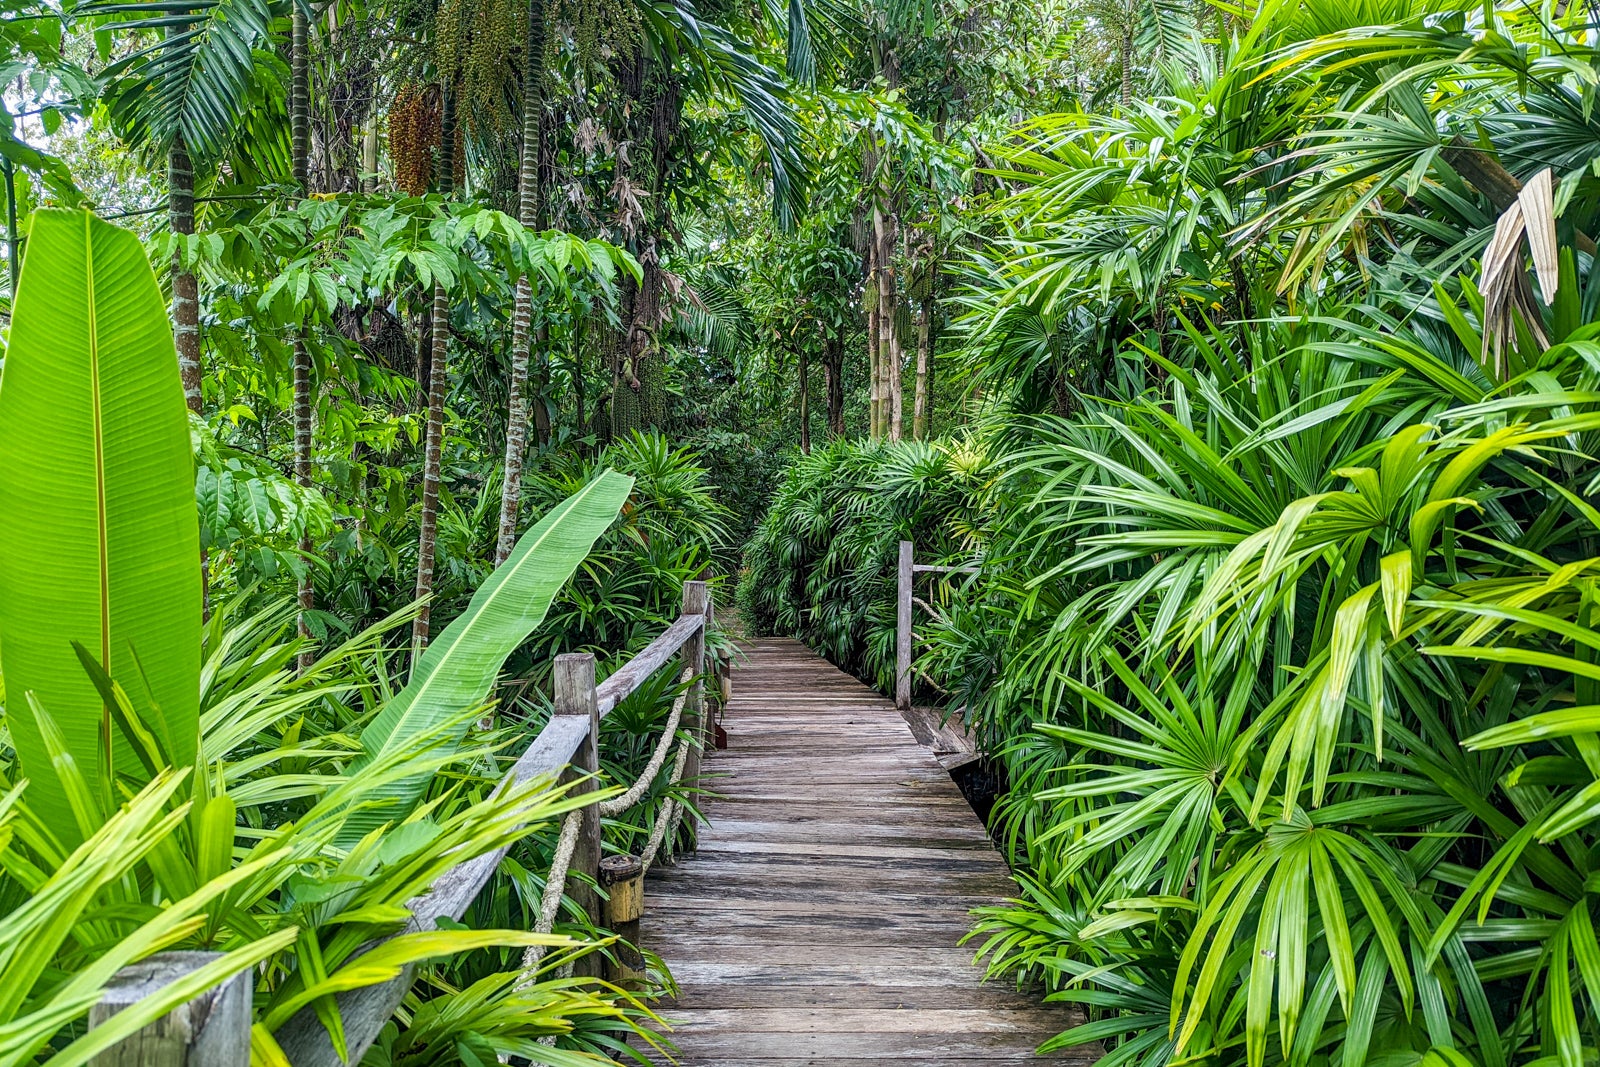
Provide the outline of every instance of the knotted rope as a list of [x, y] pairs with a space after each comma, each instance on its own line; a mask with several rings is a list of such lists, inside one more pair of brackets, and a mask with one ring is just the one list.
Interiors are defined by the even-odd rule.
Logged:
[[[565, 893], [567, 877], [578, 839], [583, 808], [568, 813], [563, 822], [542, 897], [535, 933], [549, 934], [553, 929]], [[609, 818], [625, 813], [642, 800], [671, 753], [691, 689], [686, 688], [675, 700], [661, 737], [644, 769], [628, 791], [599, 804], [600, 816]], [[642, 858], [643, 869], [648, 872], [664, 842], [673, 839], [681, 819], [684, 805], [669, 797], [664, 802]], [[525, 949], [522, 965], [522, 985], [532, 983], [547, 951], [547, 946], [537, 945]], [[668, 789], [681, 783], [691, 744], [699, 744], [697, 737], [678, 744]], [[680, 684], [694, 677], [693, 668], [685, 668], [679, 679]]]

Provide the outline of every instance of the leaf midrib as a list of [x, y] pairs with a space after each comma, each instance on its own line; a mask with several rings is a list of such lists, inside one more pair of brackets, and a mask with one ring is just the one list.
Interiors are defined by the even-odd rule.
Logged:
[[[528, 546], [516, 566], [520, 568], [535, 556], [539, 546], [560, 527], [559, 522], [553, 522], [548, 530]], [[608, 472], [588, 484], [578, 493], [564, 502], [563, 514], [575, 510], [578, 504], [608, 476]], [[461, 628], [459, 633], [453, 637], [441, 658], [447, 660], [450, 653], [465, 640], [484, 613], [481, 609], [467, 626]], [[412, 698], [406, 714], [408, 718], [412, 709], [419, 703], [442, 673], [437, 667], [424, 680]], [[503, 579], [485, 603], [485, 607], [497, 600], [507, 583]], [[397, 722], [395, 729], [400, 728]]]
[[[110, 644], [108, 512], [106, 497], [105, 451], [93, 251], [93, 216], [85, 211], [84, 216], [88, 346], [91, 400], [92, 440], [94, 456], [100, 604], [100, 646], [102, 666], [108, 673], [111, 669]], [[108, 773], [112, 763], [110, 717], [109, 707], [101, 706], [101, 739]]]

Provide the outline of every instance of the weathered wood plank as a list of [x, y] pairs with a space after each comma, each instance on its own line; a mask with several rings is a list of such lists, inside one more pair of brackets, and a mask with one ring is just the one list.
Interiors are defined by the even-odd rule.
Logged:
[[814, 1034], [818, 1033], [956, 1035], [975, 1037], [1000, 1034], [1051, 1035], [1059, 1031], [1051, 1024], [1060, 1014], [1034, 1008], [1019, 1010], [991, 1006], [977, 1009], [934, 1009], [912, 1008], [870, 1009], [829, 1007], [698, 1009], [677, 1012], [677, 1029], [687, 1033], [740, 1035], [754, 1033]]
[[[255, 973], [253, 967], [237, 974], [221, 985], [217, 985], [91, 1059], [89, 1067], [230, 1067], [250, 1061], [251, 995]], [[155, 955], [119, 971], [107, 986], [103, 998], [89, 1010], [90, 1028], [106, 1024], [113, 1016], [218, 959], [220, 952], [174, 951]]]
[[730, 744], [704, 763], [709, 818], [695, 858], [651, 874], [641, 935], [646, 946], [662, 954], [681, 986], [680, 998], [663, 1008], [684, 1065], [856, 1067], [893, 1060], [933, 1067], [974, 1067], [978, 1064], [1088, 1064], [1099, 1056], [1098, 1048], [1040, 1059], [1031, 1050], [1077, 1021], [1075, 1014], [999, 983], [984, 983], [970, 944], [959, 944], [971, 928], [970, 908], [999, 902], [1016, 891], [1004, 863], [954, 783], [934, 759], [960, 746], [925, 715], [917, 721], [928, 737], [919, 739], [889, 701], [791, 641], [765, 639], [747, 646], [723, 717]]
[[705, 624], [704, 614], [682, 616], [635, 656], [598, 686], [596, 694], [597, 714], [603, 717], [656, 671], [676, 655], [685, 642], [702, 631]]
[[973, 1034], [828, 1031], [794, 1032], [790, 1031], [727, 1033], [705, 1033], [686, 1028], [671, 1035], [683, 1053], [681, 1059], [689, 1064], [718, 1059], [747, 1063], [777, 1058], [816, 1065], [832, 1064], [834, 1056], [848, 1056], [876, 1061], [890, 1060], [911, 1061], [925, 1067], [941, 1067], [949, 1058], [989, 1061], [1060, 1064], [1092, 1064], [1099, 1056], [1098, 1050], [1087, 1056], [1080, 1050], [1073, 1056], [1041, 1060], [1030, 1057], [1030, 1050], [1054, 1034], [1041, 1031], [1017, 1031]]

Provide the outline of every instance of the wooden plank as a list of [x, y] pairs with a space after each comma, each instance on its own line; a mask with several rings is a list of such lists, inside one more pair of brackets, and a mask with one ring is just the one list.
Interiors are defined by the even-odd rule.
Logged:
[[815, 1033], [952, 1035], [975, 1036], [1019, 1033], [1042, 1039], [1060, 1031], [1056, 1023], [1065, 1020], [1065, 1013], [1034, 1006], [1023, 1010], [993, 1007], [974, 1009], [928, 1009], [910, 1008], [862, 1009], [831, 1007], [700, 1009], [667, 1013], [678, 1020], [674, 1028], [699, 1034], [745, 1035], [751, 1033], [811, 1034]]
[[845, 1053], [874, 1061], [910, 1061], [925, 1067], [938, 1067], [952, 1058], [1041, 1064], [1092, 1063], [1099, 1058], [1098, 1050], [1088, 1057], [1042, 1060], [1030, 1058], [1031, 1050], [1055, 1033], [1041, 1030], [973, 1033], [917, 1032], [794, 1031], [698, 1032], [690, 1023], [669, 1034], [682, 1051], [681, 1062], [694, 1063], [717, 1059], [746, 1063], [778, 1058], [813, 1064], [828, 1064], [832, 1055]]
[[912, 606], [914, 569], [913, 564], [913, 542], [904, 540], [899, 542], [897, 574], [896, 653], [895, 703], [899, 709], [911, 708], [911, 666], [913, 650]]
[[1038, 996], [982, 980], [983, 969], [972, 960], [978, 942], [960, 943], [972, 926], [971, 908], [1000, 902], [1017, 892], [986, 831], [935, 758], [958, 746], [924, 714], [926, 738], [917, 736], [891, 703], [793, 642], [767, 638], [746, 647], [724, 715], [731, 746], [706, 758], [709, 821], [695, 858], [651, 874], [641, 938], [667, 961], [681, 987], [679, 999], [663, 1007], [684, 1064], [723, 1067], [786, 1064], [847, 1067], [894, 1061], [937, 1067], [985, 1064], [1088, 1064], [1099, 1056], [1097, 1048], [1039, 1059], [1032, 1049], [1080, 1020], [1075, 1010], [1043, 1004]]
[[[738, 1058], [711, 1058], [696, 1056], [676, 1061], [676, 1067], [748, 1067], [752, 1064], [758, 1064], [762, 1067], [878, 1067], [883, 1061], [878, 1058], [833, 1057], [753, 1056], [744, 1055]], [[1030, 1052], [990, 1055], [981, 1059], [940, 1057], [936, 1062], [939, 1067], [1010, 1067], [1024, 1065], [1036, 1067], [1043, 1063], [1093, 1064], [1099, 1055], [1047, 1061], [1040, 1059]]]
[[[589, 728], [559, 780], [572, 797], [597, 791], [599, 764], [599, 721], [596, 686], [596, 659], [592, 653], [569, 653], [556, 656], [553, 677], [553, 719], [575, 719], [587, 723]], [[578, 831], [565, 882], [566, 892], [594, 925], [602, 922], [601, 901], [596, 889], [602, 846], [602, 833], [599, 805], [590, 803], [577, 814]], [[591, 954], [575, 961], [575, 973], [585, 978], [598, 975], [599, 956]]]
[[703, 630], [705, 622], [704, 614], [683, 615], [653, 641], [598, 686], [596, 702], [598, 714], [603, 717], [676, 654], [685, 642]]
[[[702, 675], [705, 664], [705, 634], [703, 625], [701, 630], [687, 638], [681, 647], [678, 664], [680, 676], [684, 671], [690, 672], [694, 679], [686, 699], [682, 720], [682, 728], [689, 739], [683, 774], [684, 782], [698, 783], [702, 774], [702, 760], [708, 734], [708, 725], [703, 718], [704, 690]], [[682, 613], [685, 618], [698, 617], [705, 623], [710, 621], [713, 609], [707, 584], [702, 581], [684, 582], [682, 593]], [[666, 853], [671, 856], [676, 842], [665, 842]]]
[[[219, 986], [215, 986], [90, 1059], [90, 1067], [235, 1067], [250, 1060], [251, 1002], [255, 971], [249, 967]], [[104, 996], [89, 1011], [90, 1028], [106, 1024], [113, 1016], [222, 957], [218, 952], [175, 951], [156, 954], [120, 970], [106, 986]]]

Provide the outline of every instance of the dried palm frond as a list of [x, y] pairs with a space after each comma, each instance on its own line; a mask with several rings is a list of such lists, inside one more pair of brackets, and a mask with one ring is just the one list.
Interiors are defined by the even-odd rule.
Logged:
[[1550, 343], [1533, 296], [1522, 253], [1522, 239], [1525, 234], [1546, 307], [1553, 303], [1558, 282], [1558, 253], [1556, 243], [1552, 173], [1547, 167], [1527, 182], [1512, 205], [1499, 217], [1493, 237], [1483, 255], [1482, 295], [1484, 300], [1482, 361], [1498, 381], [1507, 377], [1504, 355], [1505, 338], [1514, 331], [1517, 314], [1541, 347]]

